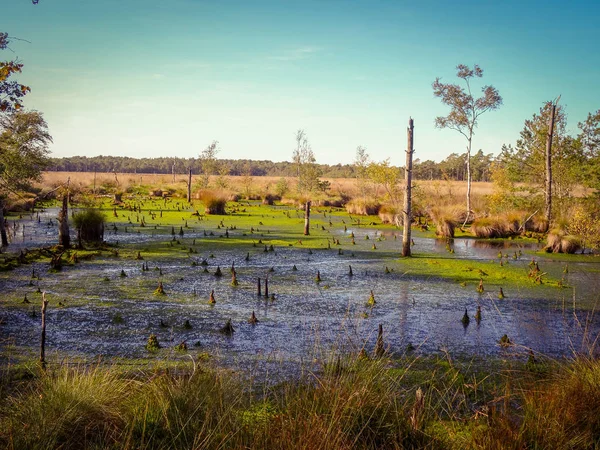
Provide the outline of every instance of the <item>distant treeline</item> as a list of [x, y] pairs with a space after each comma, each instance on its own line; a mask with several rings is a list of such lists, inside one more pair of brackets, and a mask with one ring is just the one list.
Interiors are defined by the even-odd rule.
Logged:
[[[184, 174], [190, 166], [195, 175], [201, 172], [201, 163], [198, 159], [165, 157], [151, 158], [140, 158], [109, 156], [98, 156], [94, 157], [74, 156], [75, 157], [52, 158], [48, 170], [53, 171], [88, 172], [146, 173], [167, 174], [173, 173]], [[222, 159], [218, 162], [227, 168], [230, 175], [274, 176], [279, 177], [292, 177], [297, 175], [297, 166], [291, 162], [274, 162], [266, 160], [252, 160], [242, 159], [238, 160]], [[441, 162], [415, 160], [413, 177], [417, 179], [441, 179], [462, 180], [466, 179], [465, 156], [453, 153]], [[493, 154], [485, 155], [480, 151], [472, 156], [473, 181], [489, 181], [490, 166], [494, 159]], [[318, 164], [322, 178], [350, 178], [355, 177], [356, 172], [354, 164], [338, 164], [334, 165]]]

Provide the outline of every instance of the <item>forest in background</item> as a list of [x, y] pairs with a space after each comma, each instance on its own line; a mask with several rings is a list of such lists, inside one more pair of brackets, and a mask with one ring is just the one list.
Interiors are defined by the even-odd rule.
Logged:
[[[80, 172], [132, 173], [155, 174], [185, 174], [191, 166], [194, 174], [202, 173], [202, 161], [195, 158], [160, 157], [154, 158], [139, 158], [101, 155], [93, 157], [79, 156], [56, 158], [50, 158], [49, 171]], [[266, 160], [230, 159], [221, 159], [220, 164], [226, 168], [228, 175], [239, 176], [247, 175], [260, 176], [292, 177], [297, 175], [297, 163], [287, 161], [279, 162], [274, 162]], [[418, 179], [427, 180], [439, 180], [444, 179], [462, 181], [466, 180], [465, 161], [465, 154], [453, 153], [439, 163], [432, 160], [422, 161], [416, 158], [413, 168], [413, 176]], [[490, 169], [492, 164], [496, 159], [493, 154], [486, 154], [481, 150], [470, 157], [474, 181], [490, 181]], [[323, 178], [353, 178], [357, 176], [356, 164], [340, 164], [335, 165], [317, 164], [317, 168]], [[403, 167], [394, 167], [402, 172]]]

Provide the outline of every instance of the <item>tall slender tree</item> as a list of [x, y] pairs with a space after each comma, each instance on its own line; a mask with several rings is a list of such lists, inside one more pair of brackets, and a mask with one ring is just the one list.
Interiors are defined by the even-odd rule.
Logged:
[[469, 220], [472, 213], [471, 200], [471, 185], [472, 181], [471, 166], [471, 153], [473, 136], [480, 117], [485, 112], [498, 109], [502, 104], [502, 99], [497, 89], [493, 86], [485, 85], [481, 89], [483, 95], [477, 99], [473, 95], [472, 79], [483, 77], [483, 70], [477, 64], [471, 68], [463, 63], [456, 67], [457, 77], [464, 81], [464, 87], [450, 83], [442, 83], [439, 77], [432, 84], [434, 96], [440, 98], [442, 103], [450, 107], [450, 113], [446, 116], [436, 117], [435, 122], [436, 127], [453, 129], [463, 135], [467, 139], [466, 152], [467, 184], [466, 205], [467, 212], [465, 223]]

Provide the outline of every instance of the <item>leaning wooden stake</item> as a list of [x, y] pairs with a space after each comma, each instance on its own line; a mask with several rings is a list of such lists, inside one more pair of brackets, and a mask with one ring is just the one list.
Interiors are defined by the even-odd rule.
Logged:
[[48, 303], [45, 296], [45, 291], [42, 294], [42, 302], [41, 315], [42, 313], [41, 325], [42, 329], [41, 330], [40, 353], [40, 361], [42, 369], [46, 370], [45, 351], [46, 325], [46, 311]]
[[305, 205], [305, 220], [304, 231], [304, 235], [308, 235], [310, 234], [309, 230], [310, 222], [310, 213], [311, 201], [307, 201]]
[[412, 214], [411, 207], [412, 201], [411, 194], [412, 172], [412, 163], [414, 148], [414, 123], [412, 118], [410, 118], [407, 130], [408, 140], [408, 147], [406, 151], [405, 184], [404, 206], [403, 217], [403, 239], [402, 256], [406, 257], [411, 255], [410, 242], [411, 244], [411, 230]]
[[379, 357], [383, 356], [385, 352], [385, 348], [383, 340], [383, 329], [382, 324], [379, 324], [378, 335], [377, 339], [374, 354], [375, 352], [375, 356]]

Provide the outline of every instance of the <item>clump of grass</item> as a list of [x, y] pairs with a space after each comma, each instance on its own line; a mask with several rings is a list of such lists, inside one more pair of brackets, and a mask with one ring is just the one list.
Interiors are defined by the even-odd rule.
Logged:
[[392, 224], [398, 226], [402, 226], [403, 220], [402, 212], [392, 205], [384, 204], [379, 210], [378, 215], [383, 224], [387, 223]]
[[524, 224], [524, 227], [526, 231], [538, 233], [546, 233], [549, 228], [549, 224], [545, 217], [538, 215], [536, 215], [528, 219]]
[[493, 216], [489, 217], [484, 217], [474, 220], [471, 226], [471, 231], [476, 237], [483, 238], [504, 238], [509, 236], [513, 233], [511, 231], [511, 226], [505, 218], [497, 216]]
[[544, 249], [546, 252], [559, 253], [567, 253], [571, 254], [576, 252], [581, 249], [581, 241], [579, 237], [567, 234], [566, 227], [560, 225], [548, 233], [547, 244]]
[[198, 193], [197, 196], [205, 205], [205, 214], [210, 215], [225, 215], [226, 211], [227, 197], [213, 191], [209, 190], [203, 190]]
[[349, 214], [366, 215], [378, 215], [381, 206], [378, 202], [370, 200], [357, 199], [353, 199], [345, 205], [346, 210]]
[[430, 213], [432, 219], [436, 227], [435, 235], [446, 238], [454, 238], [455, 233], [455, 229], [458, 225], [457, 216], [458, 211], [452, 208], [433, 208]]

